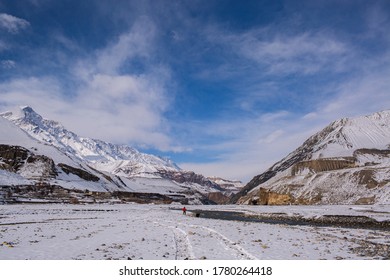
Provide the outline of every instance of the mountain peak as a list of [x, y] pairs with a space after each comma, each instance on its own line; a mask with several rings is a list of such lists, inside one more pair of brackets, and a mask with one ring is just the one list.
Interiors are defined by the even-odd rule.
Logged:
[[42, 117], [42, 116], [35, 112], [32, 107], [28, 106], [21, 106], [11, 111], [8, 111], [0, 114], [0, 116], [4, 117], [12, 121], [24, 121], [29, 120], [29, 122], [34, 123], [41, 122], [43, 118]]
[[383, 110], [372, 114], [367, 117], [378, 118], [378, 117], [381, 118], [386, 118], [390, 117], [390, 109], [386, 110]]
[[25, 112], [34, 112], [34, 113], [36, 112], [32, 109], [33, 108], [27, 105], [23, 106], [19, 106], [21, 107], [19, 108]]

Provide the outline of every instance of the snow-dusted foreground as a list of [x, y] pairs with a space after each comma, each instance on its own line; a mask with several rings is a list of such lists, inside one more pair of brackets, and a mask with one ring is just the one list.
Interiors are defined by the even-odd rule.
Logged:
[[[134, 259], [162, 259], [174, 260], [191, 259], [313, 259], [381, 259], [389, 257], [390, 237], [389, 231], [365, 229], [355, 229], [330, 227], [296, 226], [232, 221], [198, 218], [188, 211], [186, 216], [172, 206], [166, 205], [140, 205], [136, 204], [108, 205], [47, 205], [43, 204], [31, 205], [0, 205], [0, 259]], [[390, 220], [390, 205], [385, 206], [302, 206], [267, 207], [253, 206], [194, 206], [188, 207], [190, 211], [195, 209], [237, 211], [249, 213], [282, 213], [312, 217], [328, 214], [349, 215], [363, 215], [371, 217], [379, 221]]]

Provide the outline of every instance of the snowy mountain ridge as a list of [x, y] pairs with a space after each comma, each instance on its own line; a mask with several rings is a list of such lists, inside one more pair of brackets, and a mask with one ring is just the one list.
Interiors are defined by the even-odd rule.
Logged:
[[360, 148], [367, 148], [386, 149], [390, 147], [390, 109], [365, 116], [353, 118], [345, 118], [335, 121], [323, 130], [308, 139], [309, 142], [316, 140], [319, 142], [313, 147], [312, 159], [327, 157], [348, 156], [352, 156], [353, 151]]
[[342, 203], [348, 204], [361, 203], [387, 203], [390, 199], [390, 109], [369, 115], [352, 118], [344, 118], [333, 122], [319, 132], [310, 137], [299, 147], [261, 174], [256, 176], [238, 193], [232, 198], [231, 202], [249, 203], [252, 199], [256, 203], [285, 203], [324, 204], [329, 203], [333, 204]]
[[179, 171], [180, 169], [177, 165], [168, 159], [165, 159], [152, 155], [141, 153], [135, 149], [126, 145], [117, 145], [94, 139], [81, 137], [68, 130], [59, 123], [55, 121], [45, 119], [28, 106], [25, 106], [14, 112], [7, 112], [0, 114], [3, 117], [7, 119], [25, 131], [34, 138], [44, 143], [51, 144], [67, 154], [89, 162], [94, 167], [108, 172], [119, 173], [118, 168], [122, 169], [131, 170], [136, 175], [148, 174], [162, 170]]

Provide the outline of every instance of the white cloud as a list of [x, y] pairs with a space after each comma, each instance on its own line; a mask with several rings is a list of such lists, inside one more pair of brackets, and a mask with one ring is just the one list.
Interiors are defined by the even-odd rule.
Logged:
[[[84, 80], [84, 85], [79, 91], [77, 97], [73, 100], [81, 110], [88, 110], [89, 114], [85, 117], [80, 116], [79, 126], [78, 130], [82, 130], [88, 135], [95, 137], [112, 140], [116, 142], [121, 141], [128, 141], [133, 143], [149, 145], [163, 149], [169, 149], [169, 140], [166, 134], [162, 115], [166, 108], [167, 104], [165, 97], [164, 85], [154, 79], [153, 74], [141, 76], [96, 74], [89, 80]], [[106, 131], [98, 129], [103, 123]]]
[[[126, 101], [127, 95], [115, 97], [115, 92], [105, 92], [106, 86], [100, 89], [96, 87], [100, 81], [91, 81], [90, 87], [80, 90], [77, 95], [70, 99], [64, 96], [61, 83], [56, 79], [48, 77], [16, 79], [9, 82], [0, 84], [2, 103], [1, 112], [22, 105], [29, 105], [46, 118], [59, 121], [66, 127], [82, 136], [96, 138], [117, 143], [131, 143], [135, 145], [141, 145], [158, 148], [162, 150], [174, 150], [178, 147], [171, 147], [171, 140], [167, 135], [166, 127], [162, 119], [161, 103], [156, 102], [156, 106], [142, 99]], [[139, 87], [146, 91], [154, 91], [154, 89], [142, 88], [146, 81], [136, 82], [134, 86], [129, 79], [129, 87]], [[110, 82], [115, 82], [115, 78]]]
[[24, 29], [30, 25], [30, 23], [29, 22], [25, 20], [8, 14], [2, 13], [0, 15], [0, 28], [2, 28], [6, 30], [11, 33], [17, 33], [21, 30]]
[[17, 106], [26, 105], [30, 105], [38, 111], [46, 113], [48, 118], [52, 117], [56, 108], [63, 108], [68, 106], [63, 100], [61, 96], [61, 87], [57, 80], [49, 77], [16, 79], [0, 84], [0, 90], [2, 101], [2, 111], [8, 109], [12, 109]]

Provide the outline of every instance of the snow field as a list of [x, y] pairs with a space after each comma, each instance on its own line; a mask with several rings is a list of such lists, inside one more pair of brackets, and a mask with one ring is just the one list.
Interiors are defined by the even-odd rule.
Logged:
[[[139, 205], [135, 204], [117, 205], [4, 205], [0, 206], [0, 259], [69, 259], [74, 259], [165, 260], [204, 259], [219, 260], [281, 259], [286, 260], [303, 259], [307, 260], [330, 259], [380, 259], [384, 257], [375, 250], [390, 245], [389, 235], [387, 231], [318, 227], [278, 225], [197, 218], [188, 212], [186, 216], [167, 205]], [[267, 211], [268, 208], [241, 206], [219, 206], [218, 209], [248, 211]], [[291, 209], [303, 215], [315, 215], [321, 211], [321, 207], [296, 207]], [[357, 209], [345, 209], [345, 212], [359, 213], [372, 210], [361, 207]], [[382, 211], [377, 215], [385, 215], [389, 219], [390, 214]], [[195, 206], [204, 209], [214, 209], [206, 206]], [[286, 210], [276, 207], [274, 211]], [[340, 208], [333, 210], [340, 213]]]

